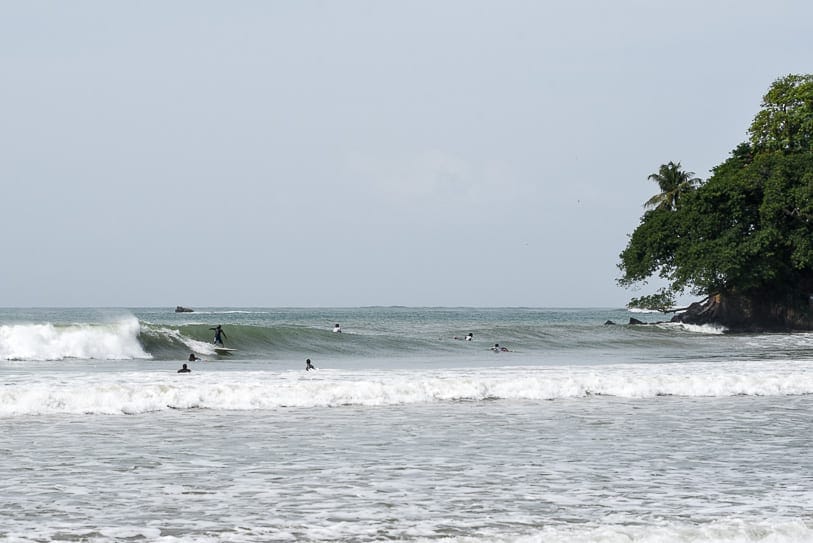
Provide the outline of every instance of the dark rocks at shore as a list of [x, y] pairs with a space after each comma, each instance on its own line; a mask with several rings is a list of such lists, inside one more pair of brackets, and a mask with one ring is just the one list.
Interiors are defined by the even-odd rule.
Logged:
[[[628, 324], [631, 325], [637, 325], [658, 324], [664, 321], [660, 321], [652, 323], [648, 323], [634, 318], [630, 318]], [[610, 320], [606, 320], [604, 324], [605, 326], [612, 325], [616, 325], [615, 321]]]
[[670, 321], [684, 324], [724, 326], [729, 333], [751, 333], [807, 331], [813, 330], [813, 320], [810, 307], [797, 300], [778, 300], [768, 294], [747, 296], [729, 295], [723, 296], [717, 295], [692, 304], [684, 311], [674, 316]]
[[177, 313], [189, 313], [193, 312], [193, 309], [181, 306], [176, 306], [175, 311]]

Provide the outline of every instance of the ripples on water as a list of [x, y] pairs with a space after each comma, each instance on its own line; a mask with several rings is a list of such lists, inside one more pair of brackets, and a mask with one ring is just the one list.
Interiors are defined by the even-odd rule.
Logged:
[[[271, 348], [279, 323], [308, 330], [284, 351], [265, 357], [256, 353], [194, 364], [191, 376], [174, 373], [183, 358], [8, 360], [0, 364], [0, 542], [80, 541], [241, 542], [294, 541], [594, 542], [598, 543], [745, 542], [813, 542], [813, 453], [813, 372], [810, 335], [722, 336], [666, 327], [604, 327], [608, 315], [620, 321], [619, 312], [503, 310], [468, 314], [464, 311], [347, 310], [339, 317], [319, 311], [216, 313], [215, 320], [235, 319], [231, 326], [269, 326], [273, 332], [255, 334], [257, 352]], [[79, 336], [59, 332], [46, 348], [86, 348], [91, 334], [112, 338], [111, 349], [120, 354], [145, 348], [127, 326], [90, 323], [54, 309], [56, 320], [79, 323]], [[181, 317], [138, 314], [138, 319], [171, 334], [196, 333]], [[301, 348], [311, 340], [327, 353], [315, 358], [319, 372], [304, 373]], [[503, 356], [486, 351], [496, 337], [516, 350]], [[336, 320], [348, 331], [341, 338], [317, 328]], [[21, 329], [5, 323], [18, 347], [27, 345]], [[449, 339], [476, 326], [473, 344]], [[422, 350], [400, 349], [402, 342], [418, 336]], [[152, 344], [171, 354], [174, 339]], [[330, 355], [333, 342], [343, 348]]]
[[[785, 520], [801, 531], [812, 501], [811, 396], [771, 397], [618, 399], [605, 397], [539, 402], [502, 401], [377, 407], [295, 408], [250, 413], [190, 410], [131, 416], [14, 418], [1, 422], [7, 439], [2, 460], [6, 524], [0, 535], [11, 541], [16, 536], [56, 540], [61, 532], [99, 540], [116, 540], [130, 530], [152, 540], [172, 535], [187, 540], [332, 540], [365, 541], [446, 537], [486, 539], [547, 536], [553, 540], [580, 533], [589, 540], [624, 541], [620, 538], [594, 539], [593, 531], [631, 530], [642, 535], [662, 529], [689, 530], [722, 522], [779, 525]], [[702, 541], [697, 538], [664, 541]]]

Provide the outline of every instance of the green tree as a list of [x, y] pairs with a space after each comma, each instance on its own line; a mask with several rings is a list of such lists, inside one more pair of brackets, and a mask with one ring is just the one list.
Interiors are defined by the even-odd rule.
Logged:
[[657, 293], [632, 299], [627, 305], [628, 308], [632, 308], [650, 310], [654, 310], [662, 312], [670, 312], [675, 305], [674, 294], [667, 289], [660, 289]]
[[813, 144], [813, 74], [800, 75], [792, 74], [776, 80], [764, 96], [761, 110], [756, 116], [749, 130], [751, 144], [759, 151], [780, 151], [791, 152], [809, 150]]
[[[786, 76], [776, 81], [766, 95], [750, 129], [751, 141], [735, 148], [730, 157], [715, 168], [707, 183], [686, 190], [672, 201], [661, 194], [647, 202], [648, 208], [620, 256], [620, 285], [628, 287], [658, 275], [670, 285], [661, 294], [632, 300], [658, 302], [658, 296], [687, 292], [708, 297], [709, 301], [728, 309], [715, 313], [720, 321], [740, 319], [741, 324], [758, 317], [776, 327], [813, 326], [809, 309], [809, 298], [813, 291], [813, 76]], [[661, 167], [659, 184], [662, 171], [677, 175], [679, 164], [670, 163]]]
[[685, 194], [695, 189], [702, 181], [698, 178], [694, 177], [694, 172], [682, 171], [680, 162], [676, 163], [670, 161], [669, 163], [661, 165], [658, 173], [649, 174], [648, 179], [657, 182], [660, 189], [660, 192], [649, 199], [644, 205], [645, 208], [649, 208], [669, 210], [675, 210], [679, 202]]

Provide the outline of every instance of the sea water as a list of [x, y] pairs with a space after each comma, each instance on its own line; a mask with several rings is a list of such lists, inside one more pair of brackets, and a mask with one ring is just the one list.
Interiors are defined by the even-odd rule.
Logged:
[[[339, 309], [209, 309], [177, 314], [170, 309], [0, 309], [0, 541], [213, 541], [254, 542], [266, 541], [623, 542], [813, 542], [813, 334], [732, 335], [718, 329], [654, 323], [664, 316], [607, 309], [543, 309], [397, 308]], [[232, 355], [218, 355], [211, 343], [215, 326], [222, 323]], [[628, 326], [630, 315], [653, 324]], [[511, 350], [498, 353], [489, 350], [496, 342]], [[193, 368], [190, 374], [176, 373], [183, 362]], [[319, 369], [307, 373], [306, 357]], [[186, 362], [191, 351], [204, 360]]]

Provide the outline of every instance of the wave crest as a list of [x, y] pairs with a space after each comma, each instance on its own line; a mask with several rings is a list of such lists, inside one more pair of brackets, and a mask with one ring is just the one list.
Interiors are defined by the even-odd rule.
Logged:
[[113, 360], [136, 359], [151, 359], [151, 355], [144, 351], [139, 341], [140, 323], [135, 317], [127, 317], [112, 323], [104, 324], [83, 324], [55, 325], [50, 323], [36, 324], [16, 324], [0, 326], [0, 360], [28, 360], [39, 361], [73, 359], [98, 359]]
[[739, 364], [737, 368], [698, 364], [635, 366], [611, 366], [575, 369], [562, 367], [552, 368], [516, 367], [420, 371], [347, 371], [324, 369], [308, 373], [300, 371], [252, 371], [206, 372], [195, 369], [191, 375], [176, 376], [174, 371], [80, 375], [69, 380], [10, 383], [0, 389], [0, 416], [61, 413], [130, 414], [175, 409], [253, 410], [292, 407], [325, 407], [350, 405], [377, 406], [457, 401], [520, 400], [536, 401], [610, 396], [634, 399], [655, 398], [661, 396], [703, 397], [758, 396], [781, 396], [813, 394], [813, 368], [800, 362], [774, 363], [759, 365]]

